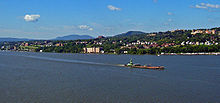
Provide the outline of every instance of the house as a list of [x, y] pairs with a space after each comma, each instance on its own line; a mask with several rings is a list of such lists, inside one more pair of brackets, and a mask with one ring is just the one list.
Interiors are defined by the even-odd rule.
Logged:
[[12, 48], [15, 50], [17, 50], [17, 47], [15, 46]]
[[212, 34], [216, 34], [217, 33], [216, 30], [212, 30], [211, 32]]
[[142, 46], [146, 49], [149, 49], [150, 47], [149, 46], [145, 44], [145, 45]]
[[124, 54], [127, 54], [129, 52], [127, 51], [123, 51]]
[[54, 45], [56, 46], [65, 46], [61, 43], [57, 43], [57, 44]]
[[190, 33], [193, 35], [197, 34], [198, 33], [202, 33], [200, 34], [205, 33], [201, 30], [195, 30], [194, 32], [194, 30]]
[[206, 34], [210, 34], [213, 33], [209, 30], [206, 30], [205, 32]]
[[29, 46], [29, 44], [27, 43], [25, 43], [24, 46]]
[[146, 36], [151, 36], [152, 37], [156, 36], [156, 34], [150, 34]]
[[181, 45], [185, 45], [185, 41], [184, 40], [181, 44]]
[[203, 44], [207, 45], [211, 45], [212, 44], [208, 41], [207, 41]]

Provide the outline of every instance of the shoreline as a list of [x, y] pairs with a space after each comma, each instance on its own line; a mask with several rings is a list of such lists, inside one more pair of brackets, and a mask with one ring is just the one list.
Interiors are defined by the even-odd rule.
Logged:
[[159, 55], [220, 55], [220, 52], [211, 52], [209, 53], [203, 52], [199, 53], [162, 53]]
[[[153, 55], [157, 56], [164, 55], [180, 55], [184, 56], [197, 55], [220, 55], [220, 52], [211, 52], [207, 53], [205, 52], [202, 52], [198, 53], [167, 53], [153, 54], [119, 54], [107, 53], [58, 53], [60, 54], [100, 54], [100, 55], [104, 54], [105, 56], [105, 54], [112, 55]], [[1, 51], [6, 52], [10, 51], [8, 52], [30, 52], [32, 51], [19, 51], [5, 50], [0, 50]], [[34, 53], [57, 53], [59, 52], [32, 52]]]

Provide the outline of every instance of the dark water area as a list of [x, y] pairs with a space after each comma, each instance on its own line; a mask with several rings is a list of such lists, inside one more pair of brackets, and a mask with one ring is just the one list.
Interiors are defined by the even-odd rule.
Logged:
[[[220, 103], [220, 56], [205, 55], [203, 56], [159, 56], [161, 57], [150, 55], [107, 55], [85, 54], [68, 54], [46, 53], [13, 52], [12, 52], [0, 51], [0, 103], [210, 103]], [[132, 57], [135, 62], [143, 64], [161, 65], [167, 67], [164, 71], [137, 69], [115, 66], [118, 64], [124, 64], [128, 62]]]

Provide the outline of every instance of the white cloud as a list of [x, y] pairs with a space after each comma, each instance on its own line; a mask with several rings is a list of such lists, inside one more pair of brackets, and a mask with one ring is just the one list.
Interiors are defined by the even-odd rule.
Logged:
[[79, 27], [78, 25], [79, 29], [86, 30], [93, 31], [94, 29], [87, 25], [79, 25]]
[[79, 28], [82, 29], [88, 29], [90, 27], [86, 25], [79, 25]]
[[201, 4], [201, 5], [207, 7], [212, 8], [216, 8], [216, 9], [220, 8], [220, 5], [214, 4], [210, 4], [206, 3], [208, 4], [202, 3]]
[[40, 16], [41, 15], [28, 15], [28, 14], [24, 16], [24, 20], [28, 22], [35, 22], [39, 20]]
[[215, 9], [219, 9], [220, 7], [220, 5], [216, 4], [203, 3], [199, 3], [201, 4], [198, 4], [192, 7], [195, 7], [193, 8], [206, 9], [211, 8]]
[[207, 9], [207, 7], [199, 5], [195, 5], [195, 8], [203, 9]]
[[108, 5], [108, 9], [114, 11], [120, 11], [122, 9], [117, 7], [116, 7], [112, 5]]

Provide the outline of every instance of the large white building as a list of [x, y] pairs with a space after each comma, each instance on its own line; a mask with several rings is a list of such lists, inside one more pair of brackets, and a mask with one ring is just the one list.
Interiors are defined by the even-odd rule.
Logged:
[[92, 47], [90, 48], [82, 48], [84, 49], [84, 53], [102, 53], [102, 48], [100, 47]]

